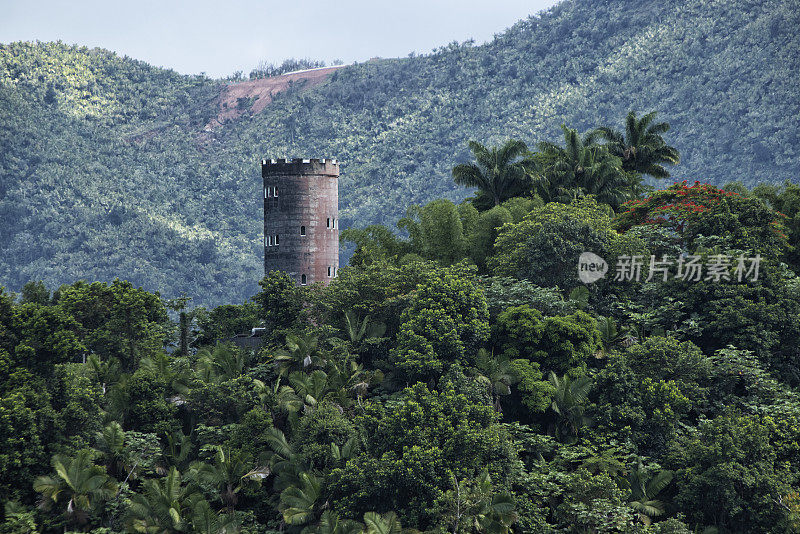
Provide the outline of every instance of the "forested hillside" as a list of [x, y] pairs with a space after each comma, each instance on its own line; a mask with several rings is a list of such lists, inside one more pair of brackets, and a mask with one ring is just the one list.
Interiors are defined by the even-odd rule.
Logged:
[[[400, 221], [411, 237], [402, 240], [380, 224], [342, 234], [358, 244], [352, 260], [329, 285], [300, 286], [286, 273], [270, 272], [250, 302], [207, 309], [156, 295], [123, 281], [65, 284], [52, 294], [42, 283], [28, 282], [18, 296], [0, 289], [0, 533], [287, 534], [581, 534], [800, 533], [800, 283], [796, 244], [800, 241], [800, 186], [726, 187], [681, 183], [612, 209], [613, 191], [545, 203], [537, 196], [503, 194], [498, 206], [435, 199]], [[577, 280], [578, 254], [588, 250], [609, 262], [608, 275], [586, 286]], [[238, 348], [224, 340], [251, 327], [264, 327], [259, 348]], [[480, 191], [495, 192], [504, 178], [497, 174]], [[543, 162], [559, 171], [568, 151]], [[605, 145], [592, 147], [595, 156], [615, 161]], [[508, 177], [521, 162], [512, 160], [502, 171]]]
[[[240, 302], [255, 292], [262, 264], [259, 160], [265, 156], [335, 156], [342, 161], [341, 202], [343, 226], [396, 221], [410, 204], [421, 204], [437, 197], [460, 198], [468, 192], [454, 185], [449, 173], [455, 164], [468, 159], [467, 139], [493, 144], [513, 136], [529, 143], [559, 139], [561, 122], [583, 131], [603, 123], [618, 127], [628, 109], [654, 110], [672, 126], [670, 143], [680, 150], [682, 162], [672, 170], [673, 176], [722, 183], [737, 179], [749, 185], [797, 178], [800, 122], [800, 49], [798, 4], [793, 1], [604, 1], [570, 0], [539, 16], [523, 20], [486, 45], [452, 44], [427, 55], [375, 61], [340, 69], [324, 84], [303, 91], [302, 83], [279, 95], [261, 113], [243, 113], [236, 120], [205, 130], [218, 113], [223, 81], [183, 76], [107, 52], [56, 44], [12, 44], [0, 46], [0, 282], [17, 290], [28, 279], [44, 279], [50, 287], [79, 278], [110, 280], [121, 274], [136, 284], [172, 296], [187, 292], [203, 303]], [[236, 104], [247, 111], [253, 102], [243, 98]]]

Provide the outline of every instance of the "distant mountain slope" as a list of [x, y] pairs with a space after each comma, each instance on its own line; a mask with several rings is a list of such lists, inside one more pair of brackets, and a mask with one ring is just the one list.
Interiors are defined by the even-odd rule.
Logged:
[[171, 296], [184, 292], [207, 304], [240, 301], [254, 293], [262, 267], [259, 160], [265, 156], [333, 156], [342, 160], [341, 203], [343, 224], [393, 223], [408, 205], [443, 196], [458, 200], [468, 192], [454, 186], [448, 172], [456, 162], [467, 159], [466, 140], [495, 143], [511, 136], [530, 142], [558, 138], [561, 122], [585, 129], [604, 122], [617, 125], [628, 109], [655, 110], [674, 127], [667, 138], [680, 149], [683, 160], [673, 176], [721, 183], [738, 178], [749, 184], [797, 179], [800, 166], [800, 1], [567, 0], [546, 13], [520, 22], [484, 46], [450, 44], [427, 56], [374, 61], [337, 70], [321, 85], [293, 83], [262, 109], [253, 98], [236, 99], [237, 109], [221, 127], [216, 122], [226, 97], [240, 89], [201, 77], [188, 77], [103, 51], [49, 43], [0, 45], [0, 283], [15, 289], [30, 278], [42, 278], [51, 285], [81, 277], [104, 279], [120, 276]]
[[206, 129], [213, 129], [223, 126], [226, 122], [240, 118], [245, 112], [260, 113], [279, 93], [294, 89], [296, 84], [300, 84], [305, 91], [326, 81], [331, 74], [343, 66], [332, 66], [292, 72], [281, 75], [264, 78], [259, 78], [243, 82], [229, 84], [222, 91], [219, 98], [219, 108], [217, 116], [208, 124]]

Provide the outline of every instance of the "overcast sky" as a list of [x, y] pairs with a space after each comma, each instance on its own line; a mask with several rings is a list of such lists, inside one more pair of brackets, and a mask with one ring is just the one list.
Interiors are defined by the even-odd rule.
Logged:
[[557, 0], [460, 0], [405, 0], [389, 1], [349, 0], [327, 1], [323, 0], [267, 1], [245, 0], [207, 1], [134, 0], [123, 2], [108, 0], [0, 0], [0, 43], [22, 40], [60, 40], [92, 47], [98, 46], [186, 74], [206, 73], [214, 77], [223, 77], [241, 69], [245, 75], [262, 60], [278, 63], [288, 57], [320, 59], [330, 63], [337, 58], [345, 62], [364, 61], [372, 57], [401, 57], [413, 52], [424, 53], [455, 40], [460, 42], [472, 38], [479, 43], [487, 41], [517, 21], [554, 5]]

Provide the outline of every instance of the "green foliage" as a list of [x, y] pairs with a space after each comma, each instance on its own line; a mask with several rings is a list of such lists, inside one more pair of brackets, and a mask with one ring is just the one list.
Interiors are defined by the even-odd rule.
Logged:
[[238, 334], [250, 332], [253, 327], [260, 326], [260, 307], [254, 302], [247, 302], [240, 305], [233, 305], [229, 304], [218, 306], [209, 311], [201, 308], [193, 310], [199, 328], [202, 333], [193, 343], [197, 346], [210, 345]]
[[[42, 382], [38, 382], [39, 388], [33, 389], [38, 384], [34, 383], [3, 392], [0, 402], [0, 487], [9, 500], [31, 497], [29, 483], [37, 476], [46, 472], [54, 442], [56, 438], [55, 423], [57, 415], [50, 404], [48, 394]], [[19, 483], [26, 480], [25, 486]]]
[[134, 495], [131, 499], [131, 503], [128, 514], [127, 525], [130, 531], [146, 533], [155, 532], [180, 532], [188, 530], [190, 516], [194, 503], [192, 499], [193, 493], [182, 482], [181, 473], [173, 466], [164, 478], [159, 480], [149, 479], [143, 484], [143, 493]]
[[581, 139], [576, 130], [562, 126], [566, 146], [562, 147], [547, 141], [539, 142], [539, 153], [535, 154], [534, 189], [545, 201], [567, 202], [585, 195], [594, 195], [602, 202], [616, 208], [626, 199], [637, 196], [640, 188], [638, 177], [622, 170], [622, 160], [611, 153], [606, 146], [594, 144], [592, 133]]
[[579, 284], [576, 269], [579, 255], [585, 251], [593, 252], [606, 259], [638, 250], [643, 254], [644, 243], [635, 239], [631, 240], [624, 238], [611, 229], [611, 215], [607, 206], [599, 203], [592, 197], [581, 197], [568, 204], [552, 202], [540, 208], [535, 208], [518, 223], [504, 226], [500, 231], [495, 243], [495, 255], [489, 258], [488, 265], [493, 273], [500, 276], [509, 276], [526, 279], [539, 286], [569, 289]]
[[[758, 198], [766, 202], [775, 212], [784, 216], [781, 220], [788, 229], [788, 237], [790, 248], [787, 254], [790, 262], [794, 265], [800, 264], [800, 250], [798, 246], [800, 242], [800, 187], [787, 180], [780, 186], [766, 183], [762, 183], [754, 187], [751, 192], [744, 187], [739, 188], [739, 194]], [[728, 184], [724, 189], [733, 190], [728, 187], [734, 184]]]
[[14, 328], [26, 341], [18, 345], [14, 349], [17, 360], [32, 368], [37, 368], [42, 372], [52, 368], [53, 364], [75, 361], [86, 351], [86, 345], [80, 341], [79, 325], [73, 317], [58, 307], [50, 306], [43, 306], [31, 303], [21, 305], [15, 308]]
[[510, 532], [510, 527], [517, 519], [513, 499], [510, 495], [503, 493], [494, 494], [490, 476], [485, 470], [474, 480], [453, 483], [456, 487], [445, 494], [445, 524], [455, 532], [460, 532], [463, 528], [467, 531], [474, 530], [480, 532]]
[[304, 472], [299, 474], [299, 482], [298, 486], [291, 486], [283, 491], [280, 496], [281, 506], [284, 521], [289, 525], [303, 525], [312, 522], [316, 517], [319, 512], [320, 506], [318, 502], [320, 495], [322, 479], [310, 473]]
[[642, 326], [651, 331], [675, 332], [696, 344], [707, 354], [731, 345], [755, 352], [763, 363], [790, 384], [800, 383], [800, 370], [794, 357], [799, 325], [798, 320], [797, 277], [784, 266], [765, 261], [762, 265], [758, 283], [715, 283], [711, 281], [690, 282], [679, 280], [671, 280], [665, 283], [645, 284], [634, 298], [638, 303], [651, 311], [640, 316]]
[[474, 222], [472, 228], [467, 237], [469, 256], [476, 264], [482, 272], [486, 270], [486, 261], [488, 257], [492, 255], [495, 241], [501, 227], [505, 224], [513, 222], [513, 217], [509, 211], [504, 205], [496, 206], [480, 214]]
[[279, 332], [295, 325], [301, 317], [305, 295], [305, 290], [296, 284], [294, 280], [287, 274], [279, 271], [270, 271], [259, 283], [261, 291], [251, 299], [259, 306], [259, 317], [267, 322], [270, 328]]
[[663, 227], [677, 234], [684, 249], [693, 252], [697, 248], [699, 236], [717, 236], [725, 238], [727, 247], [775, 258], [780, 257], [786, 249], [787, 239], [783, 222], [785, 216], [778, 214], [757, 199], [698, 182], [690, 187], [684, 182], [656, 192], [644, 199], [631, 201], [615, 222], [615, 227], [623, 232], [635, 226], [652, 224]]
[[197, 483], [203, 489], [208, 488], [219, 498], [228, 513], [233, 513], [238, 501], [238, 494], [246, 483], [260, 484], [270, 473], [269, 468], [253, 466], [249, 456], [238, 451], [233, 451], [216, 445], [213, 449], [213, 462], [197, 462], [193, 463], [187, 475], [189, 479]]
[[[65, 285], [50, 298], [37, 284], [22, 300], [0, 291], [0, 488], [6, 497], [31, 505], [38, 494], [53, 513], [8, 512], [4, 530], [55, 532], [67, 527], [93, 531], [174, 532], [396, 532], [401, 528], [460, 532], [688, 532], [690, 527], [782, 532], [796, 528], [800, 439], [798, 396], [787, 384], [795, 381], [800, 284], [786, 266], [766, 265], [758, 284], [665, 283], [616, 292], [580, 287], [569, 294], [524, 279], [475, 275], [478, 267], [441, 254], [449, 244], [441, 240], [424, 252], [438, 261], [397, 257], [388, 244], [370, 260], [345, 268], [327, 287], [299, 288], [278, 273], [266, 277], [252, 304], [178, 313], [176, 326], [164, 313], [167, 305], [179, 312], [186, 307], [122, 282]], [[467, 247], [479, 233], [496, 231], [494, 217], [500, 215], [499, 237], [528, 222], [536, 248], [564, 237], [547, 230], [550, 223], [565, 229], [578, 215], [591, 231], [607, 237], [607, 250], [677, 250], [682, 246], [667, 229], [637, 227], [621, 235], [612, 230], [610, 214], [590, 196], [567, 205], [515, 199], [481, 212], [471, 204], [434, 203], [419, 209], [460, 226]], [[264, 347], [257, 354], [221, 344], [189, 350], [190, 313], [197, 326], [196, 340], [211, 340], [264, 320], [273, 328]], [[725, 248], [736, 236], [697, 236], [698, 246]], [[406, 252], [437, 240], [411, 235]], [[186, 339], [181, 350], [165, 352], [177, 334]], [[47, 474], [51, 457], [57, 474]]]
[[551, 370], [549, 380], [553, 387], [551, 410], [558, 416], [554, 429], [556, 437], [568, 443], [576, 441], [582, 428], [589, 425], [592, 421], [585, 413], [588, 398], [588, 394], [592, 387], [592, 380], [586, 376], [580, 376], [574, 379], [567, 375], [559, 377]]
[[[536, 413], [544, 412], [550, 406], [552, 393], [554, 389], [551, 383], [546, 380], [542, 380], [543, 375], [539, 368], [538, 363], [525, 359], [520, 358], [512, 360], [511, 365], [514, 375], [517, 380], [516, 389], [522, 405], [531, 412]], [[514, 392], [513, 390], [510, 405], [514, 400]]]
[[21, 298], [21, 303], [28, 303], [37, 304], [41, 306], [47, 306], [50, 302], [51, 296], [50, 292], [41, 280], [34, 282], [32, 281], [25, 284], [22, 288], [20, 296]]
[[[355, 427], [342, 413], [339, 407], [330, 402], [322, 402], [314, 410], [307, 413], [301, 418], [297, 428], [297, 444], [299, 452], [303, 455], [311, 466], [320, 469], [334, 465], [335, 461], [342, 459], [342, 447], [347, 450], [346, 456], [351, 456], [354, 452], [352, 443], [346, 447], [349, 441], [355, 437]], [[339, 458], [334, 458], [332, 451], [338, 451]]]
[[5, 519], [3, 523], [0, 523], [0, 533], [5, 534], [34, 534], [38, 531], [35, 520], [34, 513], [26, 509], [13, 501], [7, 501], [5, 504]]
[[278, 368], [281, 375], [285, 375], [297, 370], [313, 369], [324, 364], [324, 357], [320, 346], [318, 337], [310, 335], [299, 335], [289, 334], [286, 339], [286, 349], [281, 349], [276, 352], [274, 359], [275, 363]]
[[632, 345], [620, 355], [612, 354], [606, 367], [597, 374], [597, 423], [615, 428], [629, 428], [634, 442], [647, 450], [658, 450], [665, 446], [681, 423], [687, 420], [690, 413], [699, 413], [705, 406], [712, 372], [710, 360], [704, 356], [698, 347], [690, 342], [681, 342], [673, 338], [651, 337], [638, 344]]
[[113, 357], [118, 359], [125, 370], [135, 370], [141, 358], [149, 356], [162, 348], [171, 328], [165, 306], [158, 295], [135, 287], [129, 282], [116, 279], [112, 284], [78, 282], [60, 287], [53, 298], [55, 304], [54, 309], [67, 314], [79, 324], [79, 331], [83, 345], [104, 360]]
[[675, 501], [683, 507], [692, 502], [691, 507], [686, 507], [688, 518], [701, 524], [726, 529], [732, 528], [747, 531], [770, 531], [780, 522], [782, 513], [777, 503], [779, 495], [787, 494], [789, 484], [796, 478], [775, 460], [775, 452], [769, 444], [774, 425], [770, 417], [753, 416], [727, 413], [700, 424], [697, 434], [687, 436], [672, 445], [669, 460], [674, 463], [678, 490]]
[[538, 363], [544, 371], [553, 371], [560, 374], [585, 368], [589, 359], [594, 357], [601, 347], [601, 337], [595, 320], [584, 312], [578, 311], [569, 316], [543, 317], [540, 312], [526, 305], [509, 308], [498, 316], [494, 334], [495, 343], [502, 353], [512, 358], [524, 358]]
[[487, 468], [492, 478], [502, 484], [509, 475], [514, 454], [508, 436], [496, 422], [498, 416], [491, 406], [474, 403], [463, 394], [457, 394], [452, 390], [433, 392], [420, 383], [405, 390], [399, 403], [393, 403], [382, 409], [375, 403], [368, 408], [366, 451], [331, 473], [331, 498], [341, 512], [353, 516], [372, 509], [397, 511], [404, 523], [421, 527], [434, 524], [440, 519], [433, 509], [433, 504], [443, 498], [447, 490], [452, 488], [452, 474], [458, 479], [473, 478]]
[[502, 202], [525, 192], [529, 185], [529, 180], [526, 174], [525, 164], [522, 160], [528, 150], [524, 142], [517, 140], [508, 140], [500, 147], [488, 148], [474, 141], [469, 141], [469, 147], [477, 163], [464, 163], [457, 165], [453, 168], [452, 175], [455, 183], [464, 186], [478, 188], [476, 204], [488, 204], [484, 209], [490, 206], [499, 206]]
[[513, 307], [526, 305], [548, 316], [555, 315], [568, 315], [576, 310], [575, 303], [564, 299], [560, 292], [551, 288], [543, 288], [535, 285], [528, 281], [505, 277], [487, 277], [480, 280], [484, 283], [485, 292], [490, 313], [493, 318], [497, 317], [503, 311]]
[[412, 296], [409, 307], [402, 314], [396, 350], [390, 356], [397, 378], [409, 381], [426, 380], [437, 377], [448, 365], [456, 362], [467, 363], [480, 345], [489, 336], [488, 312], [485, 298], [481, 290], [469, 278], [460, 278], [451, 270], [440, 270], [419, 286]]
[[126, 427], [142, 432], [159, 434], [172, 432], [177, 426], [174, 416], [178, 410], [176, 404], [167, 397], [169, 392], [168, 385], [164, 378], [144, 369], [140, 369], [116, 387], [112, 397], [116, 402], [114, 406], [115, 412]]
[[[21, 291], [19, 297], [0, 288], [0, 494], [6, 505], [2, 532], [253, 532], [394, 533], [409, 529], [456, 532], [583, 532], [796, 531], [800, 514], [797, 473], [800, 468], [799, 350], [800, 284], [796, 276], [800, 197], [796, 186], [674, 186], [614, 210], [647, 190], [642, 177], [659, 178], [682, 156], [676, 175], [701, 174], [719, 183], [746, 173], [747, 184], [789, 178], [797, 157], [789, 118], [796, 117], [796, 10], [776, 2], [644, 3], [635, 7], [612, 2], [567, 2], [517, 25], [484, 46], [453, 44], [426, 56], [348, 66], [314, 89], [295, 84], [257, 114], [246, 96], [235, 105], [241, 116], [224, 123], [214, 118], [221, 83], [162, 70], [105, 52], [49, 43], [0, 45], [0, 280]], [[271, 272], [255, 287], [262, 269], [258, 203], [257, 161], [266, 154], [321, 152], [343, 159], [342, 242], [356, 245], [352, 260], [327, 287], [298, 287], [288, 276]], [[607, 280], [583, 287], [574, 275], [578, 253], [589, 250], [611, 261], [619, 254], [763, 254], [760, 281], [740, 284], [646, 283], [612, 292]], [[268, 328], [264, 348], [255, 354], [214, 343], [262, 324]], [[188, 310], [186, 297], [165, 301], [141, 287], [161, 289], [168, 297], [191, 293], [206, 307], [226, 301], [246, 303]], [[676, 131], [650, 113], [629, 112], [621, 132], [613, 124], [578, 134], [632, 109], [655, 109]], [[468, 201], [457, 203], [464, 193], [449, 179], [479, 190]], [[123, 273], [132, 281], [71, 282], [83, 276], [109, 280]], [[409, 204], [399, 235], [389, 230]], [[563, 121], [563, 143], [549, 142]], [[29, 511], [36, 500], [52, 510]]]
[[655, 498], [660, 493], [669, 485], [673, 478], [673, 472], [666, 470], [657, 472], [652, 474], [645, 470], [640, 459], [637, 465], [633, 466], [626, 477], [626, 481], [631, 493], [629, 499], [630, 506], [639, 514], [639, 519], [647, 526], [651, 525], [653, 517], [663, 515], [665, 511], [664, 503]]
[[254, 380], [249, 377], [240, 377], [234, 379], [218, 382], [204, 382], [192, 388], [185, 401], [191, 409], [197, 413], [197, 419], [205, 424], [216, 426], [237, 422], [241, 417], [258, 404], [257, 396], [253, 390]]
[[423, 258], [437, 261], [444, 265], [451, 265], [464, 258], [466, 250], [466, 242], [464, 236], [463, 228], [458, 208], [448, 199], [439, 199], [431, 202], [422, 207], [412, 206], [408, 208], [407, 216], [398, 221], [398, 227], [407, 231], [409, 235], [412, 250]]
[[382, 225], [370, 225], [365, 228], [346, 228], [340, 232], [340, 239], [341, 243], [352, 242], [356, 248], [349, 261], [350, 265], [362, 267], [374, 263], [378, 263], [395, 258], [401, 257], [409, 253], [411, 249], [411, 244], [401, 239], [387, 227]]
[[83, 366], [79, 364], [63, 364], [55, 367], [52, 389], [51, 405], [57, 413], [56, 425], [62, 438], [69, 439], [76, 448], [84, 448], [92, 444], [96, 433], [101, 429], [102, 419], [101, 409], [102, 391], [99, 385], [95, 384], [87, 377], [83, 376]]
[[655, 178], [666, 178], [671, 175], [662, 164], [677, 164], [681, 161], [678, 152], [675, 148], [667, 145], [662, 135], [670, 129], [669, 124], [664, 122], [654, 123], [657, 112], [650, 112], [637, 119], [635, 111], [630, 111], [625, 120], [625, 134], [608, 127], [601, 127], [596, 130], [596, 134], [604, 140], [609, 151], [612, 155], [620, 158], [623, 171], [645, 175], [649, 175]]
[[88, 523], [90, 514], [101, 501], [110, 499], [116, 492], [116, 485], [108, 476], [103, 469], [93, 464], [93, 451], [86, 449], [81, 449], [74, 458], [56, 455], [52, 458], [52, 466], [56, 472], [56, 476], [43, 476], [37, 477], [33, 484], [34, 491], [42, 494], [41, 507], [45, 510], [50, 510], [56, 505], [69, 522], [78, 525], [84, 525]]

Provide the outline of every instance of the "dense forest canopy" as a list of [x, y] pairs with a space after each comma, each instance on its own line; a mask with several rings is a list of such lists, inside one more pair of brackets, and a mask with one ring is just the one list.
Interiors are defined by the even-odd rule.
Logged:
[[[341, 200], [342, 228], [396, 223], [409, 205], [442, 198], [458, 201], [470, 193], [449, 179], [453, 166], [470, 161], [469, 138], [489, 147], [515, 137], [533, 148], [546, 141], [563, 146], [561, 123], [582, 135], [599, 124], [625, 130], [621, 119], [629, 109], [654, 110], [673, 127], [671, 143], [681, 153], [681, 164], [672, 171], [673, 178], [722, 184], [737, 179], [747, 186], [796, 180], [798, 161], [800, 43], [797, 5], [788, 1], [566, 0], [549, 11], [523, 20], [484, 45], [452, 43], [426, 55], [372, 61], [340, 69], [324, 84], [308, 89], [297, 83], [257, 114], [248, 98], [237, 100], [238, 119], [213, 127], [225, 81], [178, 74], [103, 50], [55, 43], [11, 43], [0, 46], [0, 282], [17, 292], [30, 279], [43, 279], [51, 288], [81, 278], [110, 281], [122, 274], [135, 285], [175, 298], [185, 293], [208, 305], [243, 301], [256, 292], [262, 266], [259, 160], [264, 156], [335, 157], [342, 161]], [[262, 66], [265, 73], [281, 73], [285, 67]]]
[[[351, 261], [329, 285], [298, 286], [286, 273], [269, 272], [248, 302], [205, 308], [187, 298], [165, 299], [125, 281], [65, 283], [52, 292], [43, 282], [28, 282], [17, 295], [0, 287], [0, 499], [5, 509], [0, 532], [27, 534], [35, 532], [264, 534], [505, 533], [775, 533], [800, 532], [800, 282], [797, 252], [800, 239], [800, 186], [789, 183], [751, 188], [735, 181], [722, 188], [694, 181], [649, 192], [643, 184], [646, 173], [665, 174], [675, 169], [681, 154], [669, 144], [668, 125], [649, 114], [630, 114], [626, 133], [601, 126], [579, 141], [566, 127], [564, 145], [543, 144], [533, 151], [515, 139], [494, 147], [471, 142], [474, 160], [451, 169], [455, 182], [477, 185], [477, 193], [458, 205], [445, 198], [410, 208], [398, 224], [407, 238], [380, 224], [345, 230], [341, 238], [356, 248]], [[613, 266], [608, 275], [586, 285], [578, 281], [579, 256], [590, 250]], [[261, 346], [247, 349], [230, 341], [253, 328], [262, 328]], [[611, 276], [638, 257], [642, 276]], [[679, 272], [690, 264], [701, 265], [689, 276]]]

